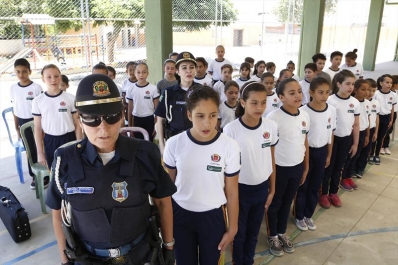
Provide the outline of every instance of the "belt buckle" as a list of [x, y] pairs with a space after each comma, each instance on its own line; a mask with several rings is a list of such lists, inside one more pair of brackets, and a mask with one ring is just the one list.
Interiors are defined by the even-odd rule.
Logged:
[[113, 258], [117, 258], [120, 257], [120, 249], [118, 248], [114, 249], [109, 249], [109, 257]]
[[111, 264], [116, 265], [121, 265], [126, 264], [127, 260], [126, 256], [122, 256], [115, 258], [111, 258]]

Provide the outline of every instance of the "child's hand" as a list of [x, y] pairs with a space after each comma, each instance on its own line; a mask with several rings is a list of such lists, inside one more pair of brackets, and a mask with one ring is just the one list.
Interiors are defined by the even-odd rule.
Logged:
[[326, 159], [325, 168], [327, 168], [330, 164], [330, 159], [332, 158], [328, 157]]
[[274, 193], [269, 193], [267, 197], [267, 199], [265, 205], [265, 210], [268, 210], [269, 206], [271, 203], [273, 199], [274, 195]]
[[388, 125], [388, 130], [392, 125], [392, 121], [390, 121]]
[[236, 235], [236, 232], [234, 233], [230, 230], [225, 233], [224, 234], [218, 246], [218, 250], [220, 250], [220, 254], [222, 254], [230, 243], [234, 240], [234, 236]]
[[377, 133], [374, 133], [373, 137], [372, 138], [372, 142], [375, 142], [377, 139]]
[[306, 177], [308, 173], [308, 171], [304, 171], [303, 175], [300, 182], [299, 186], [303, 185], [306, 179]]
[[366, 147], [369, 143], [369, 137], [365, 137], [364, 143], [363, 147]]
[[46, 165], [46, 162], [45, 155], [42, 151], [42, 153], [38, 153], [38, 163], [43, 164], [41, 165]]
[[357, 151], [357, 145], [352, 145], [349, 152], [351, 155], [351, 157], [354, 157]]

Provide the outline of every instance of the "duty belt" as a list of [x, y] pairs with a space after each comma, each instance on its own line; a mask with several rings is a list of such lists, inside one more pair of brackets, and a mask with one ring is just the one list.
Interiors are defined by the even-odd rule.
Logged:
[[145, 235], [145, 233], [139, 235], [134, 241], [126, 245], [117, 248], [103, 249], [99, 249], [91, 247], [90, 245], [83, 241], [83, 243], [85, 247], [90, 253], [95, 255], [99, 257], [113, 258], [117, 258], [125, 255], [133, 248], [141, 242]]

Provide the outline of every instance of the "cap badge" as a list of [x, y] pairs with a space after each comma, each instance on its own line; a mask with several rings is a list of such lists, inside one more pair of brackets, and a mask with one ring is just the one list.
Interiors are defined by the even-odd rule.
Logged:
[[186, 53], [183, 53], [183, 58], [190, 58], [190, 54], [188, 52], [184, 52]]
[[109, 90], [109, 87], [107, 83], [103, 81], [98, 81], [93, 84], [93, 96], [96, 97], [102, 97], [109, 96], [111, 94]]

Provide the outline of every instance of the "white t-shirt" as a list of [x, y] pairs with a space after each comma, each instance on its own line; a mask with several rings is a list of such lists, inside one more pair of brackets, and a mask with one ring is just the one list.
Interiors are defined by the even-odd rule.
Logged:
[[244, 80], [243, 80], [239, 77], [234, 80], [239, 86], [239, 88], [243, 88], [242, 87], [245, 83], [250, 81], [250, 79]]
[[206, 142], [199, 142], [194, 139], [188, 130], [172, 137], [166, 142], [163, 158], [165, 164], [168, 168], [177, 169], [177, 175], [175, 181], [177, 191], [172, 197], [181, 207], [187, 210], [195, 212], [203, 212], [218, 208], [227, 202], [224, 191], [225, 185], [225, 177], [231, 177], [239, 174], [240, 168], [240, 149], [238, 143], [234, 140], [219, 132], [216, 137], [210, 141]]
[[368, 102], [370, 102], [371, 108], [371, 112], [369, 118], [370, 128], [375, 128], [376, 126], [376, 121], [378, 114], [379, 116], [380, 110], [380, 106], [379, 102], [375, 99], [372, 99]]
[[329, 75], [331, 79], [332, 81], [334, 77], [339, 71], [340, 73], [341, 69], [340, 67], [337, 71], [336, 69], [336, 71], [329, 68], [326, 68], [322, 70], [324, 71], [324, 72], [328, 74], [329, 74]]
[[210, 75], [206, 74], [205, 75], [205, 76], [201, 78], [199, 78], [195, 77], [194, 80], [195, 83], [198, 83], [202, 85], [212, 87], [212, 77]]
[[221, 75], [221, 67], [226, 64], [228, 64], [232, 65], [232, 63], [228, 60], [224, 58], [223, 61], [217, 61], [217, 59], [216, 59], [211, 62], [210, 63], [208, 69], [209, 72], [212, 72], [212, 79], [215, 80], [221, 80], [222, 76]]
[[370, 100], [364, 99], [363, 101], [359, 101], [360, 105], [360, 118], [359, 116], [360, 122], [360, 131], [367, 130], [365, 129], [369, 128], [369, 118], [371, 111], [371, 105], [369, 101]]
[[236, 140], [241, 148], [242, 155], [241, 156], [241, 161], [242, 165], [239, 177], [239, 183], [250, 185], [257, 185], [262, 183], [267, 180], [273, 171], [272, 162], [271, 147], [276, 145], [278, 143], [277, 124], [273, 121], [265, 118], [261, 118], [258, 125], [254, 127], [250, 127], [244, 124], [241, 118], [239, 118], [230, 123], [224, 128], [223, 132], [230, 137]]
[[340, 70], [340, 71], [344, 69], [350, 70], [354, 75], [355, 75], [356, 79], [360, 79], [358, 78], [364, 75], [364, 72], [363, 67], [360, 63], [356, 63], [354, 66], [350, 67], [345, 64], [341, 65]]
[[299, 76], [298, 76], [295, 74], [293, 74], [292, 78], [299, 82], [300, 80], [299, 81]]
[[272, 95], [267, 95], [266, 109], [265, 110], [262, 116], [265, 117], [271, 112], [276, 109], [277, 109], [282, 105], [281, 102], [281, 101], [278, 96], [274, 91]]
[[75, 96], [66, 92], [62, 91], [57, 95], [53, 96], [49, 95], [45, 92], [33, 99], [32, 106], [32, 114], [35, 116], [41, 116], [41, 125], [44, 133], [55, 136], [59, 136], [71, 132], [75, 130], [72, 114], [76, 113], [75, 102]]
[[326, 108], [321, 111], [315, 110], [306, 104], [299, 109], [307, 112], [310, 118], [310, 125], [311, 129], [308, 134], [308, 146], [315, 148], [319, 148], [331, 143], [331, 137], [333, 132], [336, 128], [336, 109], [332, 105], [326, 104]]
[[239, 103], [237, 102], [235, 106], [232, 107], [228, 105], [226, 101], [225, 101], [219, 105], [219, 112], [218, 117], [221, 121], [221, 126], [219, 127], [223, 128], [229, 123], [236, 119], [235, 116], [235, 112], [237, 107]]
[[153, 115], [155, 110], [154, 105], [154, 100], [160, 96], [156, 86], [152, 84], [148, 83], [148, 84], [144, 86], [140, 86], [136, 83], [131, 87], [130, 87], [126, 94], [126, 100], [132, 100], [134, 104], [133, 105], [133, 110], [132, 115], [139, 117], [147, 117]]
[[32, 102], [34, 98], [38, 96], [43, 92], [42, 87], [38, 84], [33, 82], [26, 86], [22, 86], [18, 83], [11, 86], [10, 91], [10, 98], [13, 105], [13, 111], [14, 115], [20, 118], [25, 119], [29, 119], [33, 118], [32, 113]]
[[303, 162], [306, 150], [305, 144], [305, 140], [310, 129], [310, 118], [307, 112], [298, 109], [298, 115], [293, 115], [284, 111], [283, 106], [278, 109], [271, 112], [271, 113], [266, 116], [277, 123], [279, 138], [279, 142], [275, 149], [275, 163], [280, 166], [284, 166], [288, 167], [297, 165]]
[[302, 90], [302, 104], [304, 105], [310, 102], [310, 92], [309, 94], [310, 88], [310, 82], [304, 79], [299, 82], [300, 85]]
[[343, 137], [351, 135], [356, 116], [360, 115], [360, 108], [359, 101], [355, 98], [351, 96], [347, 98], [340, 98], [336, 93], [328, 97], [327, 103], [335, 107], [336, 109], [336, 129], [334, 135], [339, 137]]
[[122, 84], [122, 92], [127, 93], [127, 92], [129, 89], [129, 88], [133, 87], [136, 82], [132, 82], [128, 79], [130, 78], [128, 78], [124, 80]]
[[[396, 91], [392, 91], [395, 95], [395, 99], [396, 97], [395, 102], [398, 103], [398, 95]], [[398, 112], [398, 107], [396, 104], [394, 107], [394, 112]]]
[[258, 75], [255, 75], [251, 76], [251, 77], [249, 81], [261, 82], [261, 77], [256, 76]]
[[[391, 114], [392, 106], [397, 104], [397, 99], [394, 92], [391, 91], [391, 90], [387, 93], [382, 92], [381, 90], [378, 90], [375, 92], [374, 99], [378, 100], [378, 101], [380, 105], [380, 115], [389, 115]], [[395, 105], [394, 108], [396, 107]]]
[[214, 84], [213, 89], [219, 94], [220, 98], [220, 102], [223, 102], [227, 100], [227, 98], [225, 94], [224, 87], [225, 89], [225, 85], [223, 81], [219, 81]]

